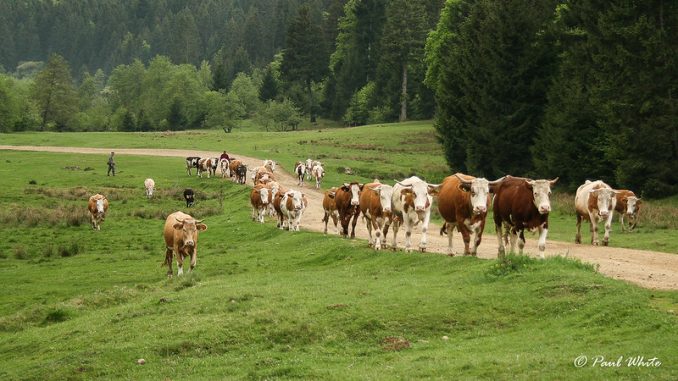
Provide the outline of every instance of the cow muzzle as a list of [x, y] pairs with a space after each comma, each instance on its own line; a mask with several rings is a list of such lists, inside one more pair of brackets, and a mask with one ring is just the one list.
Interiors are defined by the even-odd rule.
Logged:
[[359, 201], [353, 201], [352, 199], [351, 204], [353, 206], [357, 206], [359, 205]]
[[389, 207], [385, 207], [387, 208], [383, 208], [383, 212], [388, 213], [392, 212], [391, 211], [391, 208]]
[[424, 212], [426, 209], [426, 207], [424, 206], [416, 206], [415, 209], [416, 212]]
[[606, 218], [609, 214], [609, 212], [607, 211], [599, 211], [599, 213], [598, 213], [600, 217]]
[[184, 244], [186, 245], [184, 246], [193, 247], [195, 246], [195, 242], [191, 240], [192, 241], [186, 241]]
[[487, 209], [486, 207], [474, 207], [473, 211], [475, 215], [479, 215], [485, 213], [486, 213]]

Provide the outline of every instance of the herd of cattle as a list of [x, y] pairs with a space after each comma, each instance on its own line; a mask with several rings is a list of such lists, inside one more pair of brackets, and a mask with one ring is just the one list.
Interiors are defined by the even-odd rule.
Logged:
[[[397, 182], [392, 186], [375, 181], [367, 184], [352, 182], [331, 188], [324, 193], [322, 205], [324, 212], [323, 221], [325, 235], [331, 217], [337, 234], [348, 237], [354, 238], [357, 219], [362, 214], [367, 228], [370, 246], [377, 250], [385, 246], [389, 227], [393, 228], [391, 248], [395, 250], [399, 230], [403, 227], [405, 231], [405, 251], [412, 251], [411, 235], [414, 226], [421, 224], [421, 237], [418, 247], [423, 252], [427, 247], [427, 234], [433, 202], [433, 196], [437, 197], [438, 211], [445, 222], [439, 233], [448, 235], [448, 253], [453, 256], [453, 233], [456, 228], [462, 235], [465, 255], [476, 255], [481, 241], [489, 205], [492, 201], [494, 221], [498, 242], [498, 255], [503, 256], [509, 243], [513, 252], [517, 243], [521, 255], [525, 244], [524, 230], [539, 231], [538, 249], [540, 256], [544, 258], [549, 216], [551, 189], [558, 180], [536, 180], [508, 175], [493, 181], [457, 173], [447, 177], [439, 184], [430, 184], [415, 176]], [[598, 245], [598, 223], [604, 220], [605, 232], [601, 244], [608, 245], [613, 214], [618, 211], [623, 230], [627, 227], [624, 218], [628, 218], [628, 229], [635, 229], [642, 200], [630, 191], [613, 189], [602, 181], [586, 181], [576, 191], [575, 202], [577, 224], [576, 243], [581, 243], [581, 222], [590, 222], [592, 245]], [[263, 223], [266, 215], [276, 217], [278, 228], [298, 232], [301, 219], [308, 205], [308, 199], [301, 190], [288, 189], [275, 180], [276, 161], [265, 160], [262, 165], [250, 171], [253, 187], [250, 196], [253, 220]], [[208, 229], [205, 224], [182, 212], [176, 212], [168, 215], [164, 228], [166, 251], [164, 265], [169, 265], [168, 276], [172, 276], [172, 258], [176, 257], [179, 275], [183, 274], [183, 260], [190, 255], [190, 270], [196, 266], [198, 232]], [[248, 170], [244, 163], [234, 158], [210, 158], [186, 157], [186, 168], [188, 175], [195, 168], [198, 175], [216, 176], [218, 168], [223, 176], [242, 184], [246, 182]], [[319, 188], [325, 172], [321, 162], [309, 159], [295, 163], [294, 170], [299, 186], [303, 186], [305, 180], [315, 179], [315, 187]], [[108, 209], [108, 200], [100, 193], [89, 198], [88, 208], [91, 214], [92, 227], [99, 231]], [[149, 178], [144, 183], [147, 198], [153, 197], [155, 182]], [[187, 208], [194, 204], [194, 192], [187, 188], [183, 194]]]

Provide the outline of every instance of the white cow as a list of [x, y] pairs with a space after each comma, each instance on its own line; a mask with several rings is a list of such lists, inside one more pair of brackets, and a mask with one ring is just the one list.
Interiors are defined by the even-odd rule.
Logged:
[[144, 183], [146, 195], [149, 199], [152, 198], [155, 187], [155, 183], [153, 179], [149, 178], [145, 179]]
[[324, 169], [321, 164], [317, 164], [312, 168], [311, 173], [313, 178], [315, 178], [316, 186], [317, 190], [318, 188], [319, 190], [322, 179], [324, 176]]
[[393, 228], [393, 249], [397, 249], [397, 235], [400, 225], [404, 224], [406, 230], [405, 243], [405, 248], [407, 252], [411, 251], [411, 234], [413, 226], [422, 223], [422, 234], [419, 247], [422, 252], [426, 251], [428, 225], [430, 220], [430, 216], [432, 201], [432, 194], [436, 194], [441, 186], [440, 184], [429, 184], [418, 177], [414, 176], [396, 183], [393, 187], [392, 202], [392, 211], [398, 218], [394, 219]]
[[608, 245], [612, 220], [616, 204], [616, 195], [617, 191], [613, 190], [609, 185], [600, 180], [596, 181], [587, 181], [577, 189], [575, 200], [575, 206], [577, 217], [577, 230], [575, 242], [581, 244], [581, 226], [582, 220], [590, 221], [591, 229], [591, 242], [594, 246], [599, 244], [598, 237], [598, 223], [605, 219], [605, 231], [603, 241], [604, 246]]
[[290, 190], [285, 193], [281, 200], [280, 207], [282, 213], [288, 222], [288, 229], [291, 231], [299, 231], [300, 220], [303, 214], [304, 210], [308, 203], [304, 195], [300, 191]]

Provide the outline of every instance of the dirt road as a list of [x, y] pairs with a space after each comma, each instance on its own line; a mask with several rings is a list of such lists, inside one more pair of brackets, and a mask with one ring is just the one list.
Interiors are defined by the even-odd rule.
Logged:
[[[612, 278], [623, 280], [651, 289], [678, 290], [678, 255], [651, 251], [606, 247], [595, 247], [588, 245], [577, 245], [573, 243], [547, 240], [546, 256], [563, 255], [598, 265], [601, 273]], [[217, 152], [187, 150], [138, 149], [29, 146], [14, 146], [0, 145], [0, 150], [14, 150], [96, 154], [107, 155], [113, 150], [119, 155], [138, 155], [180, 157], [195, 156], [220, 156]], [[308, 230], [322, 232], [325, 225], [321, 222], [323, 216], [322, 203], [323, 193], [314, 189], [314, 184], [306, 184], [303, 190], [309, 200], [309, 207], [302, 218], [301, 227]], [[432, 223], [429, 227], [428, 244], [427, 252], [446, 253], [447, 247], [447, 237], [438, 236], [439, 227]], [[478, 250], [478, 258], [492, 259], [497, 257], [497, 241], [495, 235], [484, 235]], [[280, 183], [287, 187], [297, 189], [296, 180], [283, 169], [276, 169], [276, 176]], [[245, 157], [233, 153], [234, 156], [243, 161], [250, 169], [261, 165], [263, 160]], [[358, 238], [367, 239], [367, 232], [360, 218], [355, 232]], [[463, 252], [463, 244], [460, 234], [455, 233], [453, 245], [457, 253]], [[536, 239], [527, 238], [526, 252], [536, 253]], [[412, 244], [415, 248], [419, 241], [419, 230], [414, 231]], [[404, 241], [404, 232], [400, 231], [398, 242], [401, 247]], [[178, 170], [183, 171], [183, 163], [179, 163]], [[328, 231], [334, 234], [334, 227], [330, 226]], [[391, 244], [390, 233], [388, 243]], [[293, 165], [287, 162], [287, 167]]]

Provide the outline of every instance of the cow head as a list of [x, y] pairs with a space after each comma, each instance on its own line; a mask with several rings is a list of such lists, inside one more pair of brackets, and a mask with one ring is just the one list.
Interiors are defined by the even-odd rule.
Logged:
[[322, 166], [321, 165], [317, 165], [313, 167], [313, 172], [315, 175], [316, 176], [322, 178], [324, 177], [324, 170]]
[[533, 196], [533, 202], [539, 213], [543, 215], [547, 214], [551, 211], [550, 198], [551, 192], [551, 188], [558, 180], [558, 178], [551, 180], [538, 180], [524, 179], [530, 189], [532, 190]]
[[263, 205], [267, 205], [269, 202], [269, 197], [270, 193], [268, 188], [264, 187], [260, 187], [262, 188], [259, 188], [259, 193], [261, 202]]
[[431, 202], [430, 195], [437, 194], [442, 184], [428, 184], [424, 181], [416, 177], [414, 177], [407, 180], [414, 179], [413, 181], [409, 181], [409, 185], [402, 182], [397, 183], [403, 188], [400, 195], [405, 196], [411, 194], [414, 206], [416, 212], [422, 212], [430, 208]]
[[198, 231], [203, 231], [207, 229], [206, 225], [202, 223], [202, 220], [196, 220], [192, 218], [181, 219], [175, 217], [176, 222], [173, 226], [175, 230], [181, 230], [182, 240], [184, 245], [190, 247], [195, 247]]
[[281, 200], [287, 204], [286, 206], [289, 211], [298, 211], [302, 209], [304, 205], [303, 204], [303, 196], [301, 192], [297, 191], [288, 191], [284, 196], [286, 199]]
[[379, 196], [380, 200], [380, 204], [383, 211], [387, 213], [391, 212], [391, 206], [393, 190], [392, 186], [384, 184], [380, 184], [374, 187], [371, 187], [371, 189], [377, 192]]
[[488, 196], [490, 192], [489, 186], [490, 182], [484, 178], [475, 178], [472, 180], [466, 180], [457, 175], [454, 175], [460, 180], [459, 189], [470, 194], [471, 200], [471, 204], [473, 208], [473, 212], [476, 216], [487, 212]]
[[628, 196], [626, 200], [627, 206], [626, 210], [626, 214], [631, 215], [635, 215], [638, 211], [642, 202], [643, 201], [639, 198], [634, 196]]
[[264, 167], [265, 167], [269, 168], [271, 172], [274, 172], [277, 164], [276, 161], [270, 160], [264, 160]]
[[351, 206], [355, 206], [359, 205], [360, 191], [362, 191], [364, 184], [354, 183], [344, 183], [342, 187], [342, 189], [346, 192], [350, 192], [351, 194]]
[[599, 216], [605, 218], [611, 213], [613, 212], [616, 201], [616, 193], [618, 192], [610, 188], [599, 188], [597, 189], [592, 189], [588, 192], [597, 197], [597, 207]]
[[101, 197], [101, 198], [96, 199], [95, 203], [96, 205], [96, 209], [98, 214], [103, 214], [104, 212], [104, 205], [105, 197]]

